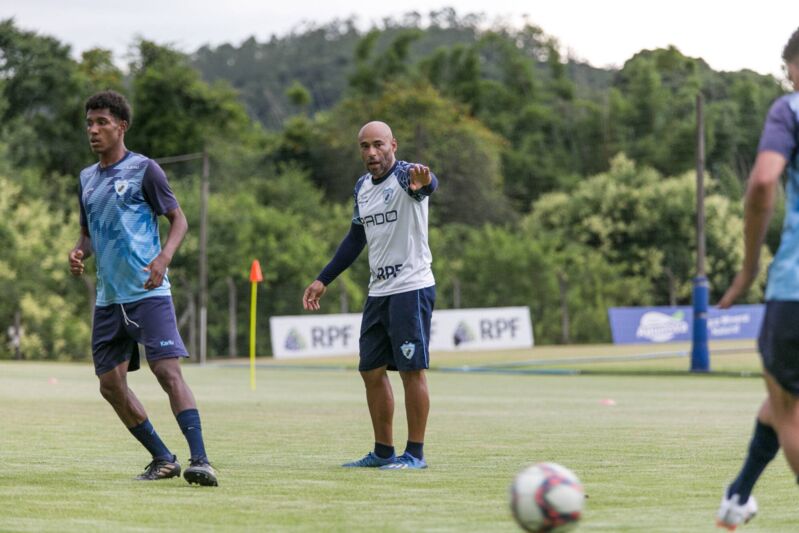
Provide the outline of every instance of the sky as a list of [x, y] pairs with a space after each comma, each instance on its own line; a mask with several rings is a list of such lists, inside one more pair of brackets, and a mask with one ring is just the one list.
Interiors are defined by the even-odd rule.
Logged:
[[377, 3], [335, 0], [195, 0], [191, 2], [174, 0], [138, 0], [122, 3], [93, 0], [1, 0], [0, 19], [14, 18], [18, 27], [54, 37], [71, 46], [76, 58], [84, 50], [96, 47], [111, 49], [120, 63], [136, 38], [143, 37], [161, 44], [171, 44], [185, 52], [191, 52], [203, 45], [238, 44], [252, 36], [261, 41], [288, 33], [306, 23], [322, 23], [355, 16], [360, 28], [366, 29], [388, 17], [398, 17], [413, 10], [424, 15], [435, 9], [452, 6], [460, 16], [470, 13], [484, 13], [488, 22], [499, 20], [518, 28], [527, 22], [537, 25], [560, 42], [562, 51], [598, 67], [619, 67], [639, 50], [673, 45], [686, 55], [704, 58], [714, 70], [735, 70], [746, 69], [782, 77], [780, 56], [785, 43], [799, 25], [797, 0], [762, 0], [741, 5], [733, 2], [690, 0], [547, 0], [451, 0], [447, 2], [410, 0]]

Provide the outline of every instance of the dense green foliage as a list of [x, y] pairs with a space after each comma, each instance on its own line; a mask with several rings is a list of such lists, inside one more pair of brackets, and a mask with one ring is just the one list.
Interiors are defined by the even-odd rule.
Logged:
[[[262, 44], [251, 38], [237, 47], [202, 48], [190, 56], [144, 39], [134, 44], [126, 73], [107, 50], [91, 50], [74, 60], [68, 47], [49, 37], [23, 30], [10, 20], [0, 22], [0, 292], [0, 331], [20, 317], [25, 333], [20, 350], [26, 358], [76, 359], [88, 357], [92, 275], [76, 280], [68, 275], [66, 255], [78, 234], [76, 175], [94, 160], [81, 129], [85, 96], [108, 87], [126, 92], [134, 107], [133, 125], [126, 139], [128, 148], [156, 158], [208, 150], [211, 160], [211, 196], [209, 202], [209, 354], [229, 354], [229, 299], [234, 295], [235, 351], [245, 353], [249, 308], [248, 264], [258, 257], [266, 278], [260, 289], [258, 353], [269, 353], [268, 316], [301, 313], [301, 292], [329, 259], [350, 224], [352, 184], [363, 171], [354, 136], [366, 120], [384, 120], [393, 126], [401, 159], [428, 163], [442, 183], [431, 201], [431, 241], [440, 308], [529, 304], [538, 343], [609, 340], [606, 310], [609, 306], [689, 302], [694, 260], [693, 230], [694, 98], [700, 90], [707, 100], [707, 164], [711, 177], [708, 201], [708, 269], [714, 297], [719, 296], [741, 262], [741, 195], [768, 104], [782, 92], [778, 80], [747, 71], [720, 73], [672, 48], [641, 51], [616, 71], [600, 70], [562, 56], [559, 44], [537, 27], [484, 29], [484, 20], [444, 10], [431, 14], [427, 26], [414, 13], [362, 34], [350, 20], [309, 27]], [[190, 223], [190, 233], [169, 270], [185, 335], [198, 295], [199, 161], [164, 166]], [[359, 309], [365, 296], [368, 268], [364, 254], [331, 288], [323, 304], [326, 312]], [[14, 347], [0, 342], [0, 358], [12, 357]], [[762, 279], [748, 297], [754, 300], [762, 294]], [[779, 231], [773, 229], [768, 240], [773, 248]]]

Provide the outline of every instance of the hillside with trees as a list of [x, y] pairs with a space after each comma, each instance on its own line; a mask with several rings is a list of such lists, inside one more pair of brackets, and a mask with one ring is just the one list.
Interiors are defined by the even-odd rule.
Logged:
[[[784, 90], [778, 80], [749, 71], [719, 72], [673, 48], [639, 51], [618, 70], [602, 70], [564, 56], [561, 44], [538, 27], [486, 27], [481, 17], [442, 10], [423, 18], [413, 13], [365, 31], [349, 20], [308, 27], [260, 43], [255, 40], [185, 53], [144, 39], [134, 43], [130, 64], [122, 69], [109, 51], [95, 48], [74, 59], [67, 45], [19, 27], [13, 20], [0, 21], [0, 247], [0, 327], [19, 323], [24, 329], [20, 347], [0, 342], [0, 358], [87, 359], [94, 279], [69, 277], [66, 256], [78, 235], [77, 174], [94, 161], [83, 130], [83, 100], [95, 91], [110, 88], [125, 92], [134, 107], [133, 125], [125, 140], [128, 148], [155, 158], [208, 151], [211, 161], [209, 212], [209, 355], [229, 356], [232, 321], [234, 347], [241, 354], [247, 345], [249, 261], [259, 258], [266, 276], [259, 302], [258, 354], [269, 354], [268, 316], [301, 313], [301, 292], [327, 262], [350, 224], [352, 186], [363, 171], [355, 138], [360, 125], [371, 119], [389, 122], [399, 142], [399, 158], [430, 164], [442, 184], [431, 200], [431, 235], [439, 308], [530, 305], [537, 343], [608, 341], [607, 306], [687, 304], [694, 261], [694, 100], [700, 91], [706, 99], [708, 191], [708, 265], [712, 301], [718, 298], [742, 260], [742, 210], [740, 200], [768, 106]], [[190, 224], [190, 232], [170, 268], [176, 307], [187, 340], [197, 307], [200, 164], [186, 161], [164, 166]], [[323, 312], [356, 311], [364, 302], [368, 272], [365, 254], [329, 288]], [[747, 297], [754, 302], [762, 295], [763, 278]], [[781, 217], [776, 217], [768, 244], [775, 244]]]

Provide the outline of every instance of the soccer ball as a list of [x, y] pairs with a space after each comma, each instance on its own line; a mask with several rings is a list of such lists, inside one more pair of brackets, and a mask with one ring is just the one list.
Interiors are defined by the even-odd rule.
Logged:
[[533, 533], [561, 533], [569, 531], [576, 527], [584, 507], [585, 496], [582, 484], [572, 471], [555, 463], [539, 463], [528, 467], [518, 473], [510, 488], [510, 506], [516, 522], [526, 531]]

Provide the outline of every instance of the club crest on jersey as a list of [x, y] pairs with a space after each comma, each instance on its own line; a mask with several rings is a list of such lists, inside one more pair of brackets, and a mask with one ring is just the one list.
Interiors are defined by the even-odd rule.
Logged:
[[114, 187], [116, 192], [119, 196], [121, 196], [126, 192], [128, 188], [129, 182], [128, 180], [118, 180], [114, 183]]
[[415, 345], [409, 341], [406, 342], [400, 346], [401, 353], [405, 358], [410, 360], [413, 356], [415, 352]]
[[383, 195], [383, 200], [385, 204], [388, 204], [392, 197], [394, 192], [394, 188], [393, 187], [389, 187], [384, 190]]

